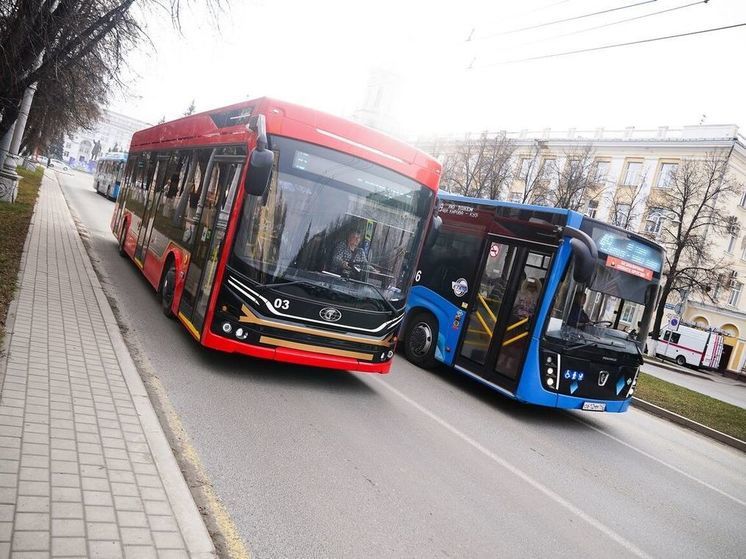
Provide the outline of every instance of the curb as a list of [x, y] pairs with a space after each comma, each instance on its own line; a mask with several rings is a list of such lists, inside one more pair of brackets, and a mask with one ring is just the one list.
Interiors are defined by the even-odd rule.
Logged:
[[711, 428], [651, 403], [633, 396], [632, 401], [633, 405], [637, 408], [672, 422], [683, 426], [746, 453], [746, 441], [741, 440]]
[[[96, 274], [89, 256], [79, 235], [74, 237], [82, 256], [83, 265], [91, 283], [118, 361], [141, 423], [156, 466], [161, 475], [162, 482], [184, 540], [189, 556], [198, 559], [214, 559], [217, 555], [211, 538], [172, 451], [138, 371], [126, 346], [112, 310]], [[49, 176], [45, 173], [44, 178], [52, 180], [58, 189], [63, 192], [53, 171]], [[72, 214], [63, 195], [71, 221]]]

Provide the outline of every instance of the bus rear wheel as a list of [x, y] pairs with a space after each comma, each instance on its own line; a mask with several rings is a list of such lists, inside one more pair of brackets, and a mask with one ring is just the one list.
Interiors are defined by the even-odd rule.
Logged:
[[436, 360], [434, 356], [437, 343], [438, 329], [438, 324], [435, 318], [429, 313], [419, 313], [411, 318], [407, 323], [404, 342], [404, 352], [407, 359], [414, 364], [424, 368], [431, 368], [436, 364]]
[[175, 280], [175, 268], [173, 260], [169, 260], [166, 271], [161, 282], [160, 295], [163, 314], [169, 318], [173, 318], [174, 314], [172, 308], [174, 296]]

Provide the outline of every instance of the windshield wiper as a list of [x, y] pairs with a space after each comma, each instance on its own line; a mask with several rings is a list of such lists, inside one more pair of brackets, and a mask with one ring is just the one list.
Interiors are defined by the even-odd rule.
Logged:
[[373, 289], [379, 296], [382, 302], [386, 304], [392, 313], [396, 313], [397, 309], [390, 303], [381, 290], [377, 287], [366, 282], [349, 278], [344, 278], [348, 281], [355, 283], [364, 285], [369, 287]]

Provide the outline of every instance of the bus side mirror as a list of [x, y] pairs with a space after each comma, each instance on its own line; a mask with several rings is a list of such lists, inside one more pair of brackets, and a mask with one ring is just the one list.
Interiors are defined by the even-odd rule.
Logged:
[[267, 148], [266, 124], [264, 115], [259, 114], [251, 117], [247, 126], [249, 130], [257, 134], [256, 148], [252, 151], [244, 183], [245, 188], [248, 194], [258, 196], [263, 196], [266, 192], [269, 185], [274, 162], [274, 153]]
[[246, 190], [249, 195], [260, 196], [264, 195], [269, 185], [274, 162], [274, 152], [267, 149], [260, 150], [256, 148], [251, 155], [244, 184]]
[[433, 247], [436, 242], [439, 235], [440, 230], [442, 223], [442, 219], [437, 215], [433, 215], [427, 237], [425, 243], [425, 248], [429, 249]]
[[570, 244], [575, 261], [573, 273], [573, 278], [576, 282], [586, 284], [591, 283], [596, 273], [598, 258], [598, 254], [596, 245], [592, 238], [585, 233], [577, 229], [570, 227], [565, 227], [564, 234], [571, 237]]

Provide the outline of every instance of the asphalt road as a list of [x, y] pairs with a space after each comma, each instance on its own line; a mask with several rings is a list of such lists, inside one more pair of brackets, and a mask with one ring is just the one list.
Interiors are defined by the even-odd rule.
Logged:
[[155, 295], [133, 264], [117, 256], [115, 242], [108, 228], [113, 204], [94, 193], [88, 175], [59, 175], [69, 201], [88, 231], [116, 299], [146, 358], [156, 370], [218, 492], [254, 557], [630, 557], [742, 557], [746, 548], [746, 455], [635, 409], [623, 415], [572, 413], [518, 405], [449, 370], [425, 372], [398, 358], [390, 375], [382, 377], [297, 367], [214, 353], [200, 348], [180, 325], [162, 316]]
[[685, 369], [681, 372], [674, 371], [668, 368], [658, 366], [652, 363], [645, 363], [642, 368], [644, 372], [656, 377], [685, 387], [742, 408], [746, 408], [746, 382], [726, 377], [716, 372], [708, 372]]

